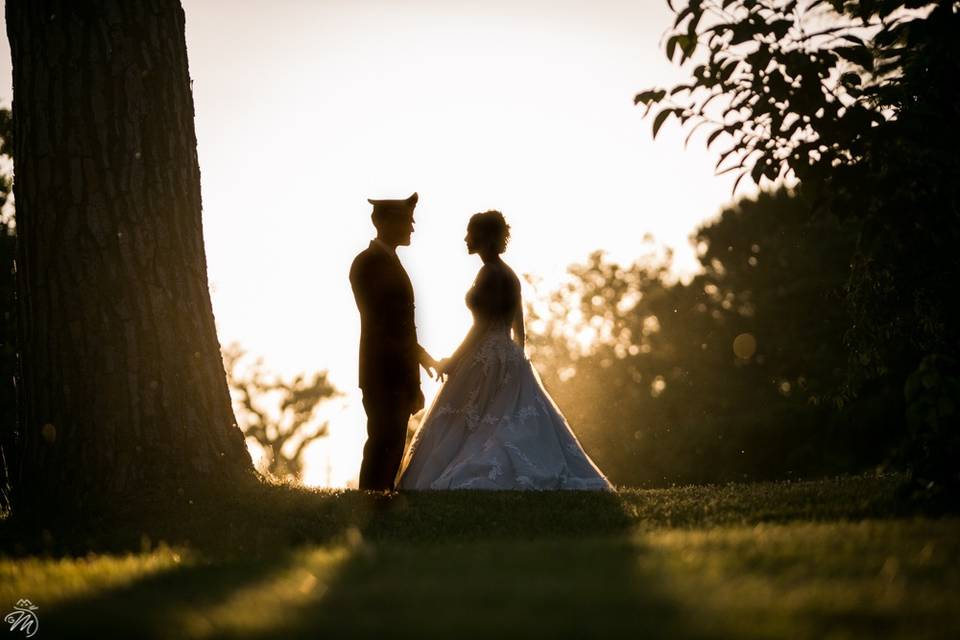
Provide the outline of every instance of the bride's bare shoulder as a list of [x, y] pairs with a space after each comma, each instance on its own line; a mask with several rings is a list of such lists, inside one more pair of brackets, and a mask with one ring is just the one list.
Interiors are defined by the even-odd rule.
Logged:
[[506, 285], [519, 287], [519, 279], [511, 267], [504, 262], [500, 261], [487, 263], [483, 265], [478, 273], [477, 280], [478, 284], [483, 283], [501, 285]]
[[511, 289], [520, 289], [520, 279], [512, 268], [505, 262], [500, 262], [500, 277], [504, 279], [502, 280], [509, 285]]

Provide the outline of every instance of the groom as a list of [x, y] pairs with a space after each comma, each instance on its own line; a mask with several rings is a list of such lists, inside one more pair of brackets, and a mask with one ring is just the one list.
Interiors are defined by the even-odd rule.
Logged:
[[352, 262], [349, 278], [361, 319], [359, 359], [359, 384], [367, 417], [367, 439], [364, 447], [359, 482], [359, 489], [392, 490], [402, 459], [409, 416], [424, 408], [424, 397], [420, 387], [419, 364], [430, 372], [439, 364], [418, 344], [414, 319], [414, 297], [411, 282], [396, 254], [396, 246], [409, 246], [414, 225], [413, 212], [419, 197], [416, 192], [405, 200], [368, 200], [373, 206], [371, 218], [378, 235]]

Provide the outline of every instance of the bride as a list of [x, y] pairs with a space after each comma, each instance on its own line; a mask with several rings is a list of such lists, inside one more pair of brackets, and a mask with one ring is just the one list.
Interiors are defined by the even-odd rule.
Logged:
[[469, 253], [480, 255], [484, 263], [465, 299], [474, 317], [473, 326], [453, 355], [439, 364], [442, 372], [449, 376], [425, 414], [402, 465], [396, 488], [420, 490], [435, 489], [566, 489], [614, 491], [614, 487], [584, 451], [556, 404], [552, 401], [523, 350], [524, 332], [519, 279], [501, 257], [509, 237], [509, 227], [500, 211], [489, 211], [471, 216], [465, 239]]

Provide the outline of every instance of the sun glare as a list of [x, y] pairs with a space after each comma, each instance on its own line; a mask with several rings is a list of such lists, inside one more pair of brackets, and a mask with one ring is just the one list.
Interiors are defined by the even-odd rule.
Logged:
[[[655, 144], [631, 97], [640, 86], [668, 80], [675, 74], [656, 44], [667, 12], [644, 3], [544, 4], [541, 12], [459, 4], [379, 4], [376, 13], [353, 3], [271, 5], [269, 20], [258, 4], [231, 8], [229, 21], [208, 2], [185, 2], [203, 180], [206, 237], [215, 311], [224, 342], [235, 338], [282, 371], [327, 369], [346, 398], [327, 407], [331, 434], [308, 449], [306, 483], [344, 487], [357, 475], [366, 428], [355, 373], [360, 323], [346, 276], [351, 260], [373, 236], [367, 197], [405, 197], [415, 190], [420, 194], [412, 245], [398, 252], [415, 285], [419, 337], [435, 357], [449, 356], [469, 327], [470, 317], [462, 299], [480, 263], [466, 252], [462, 240], [467, 218], [476, 211], [497, 207], [511, 223], [513, 239], [505, 257], [517, 272], [539, 275], [542, 285], [559, 282], [566, 266], [600, 247], [622, 261], [636, 258], [646, 233], [675, 248], [677, 273], [692, 273], [697, 262], [686, 238], [697, 223], [714, 214], [729, 195], [730, 181], [713, 177], [709, 155], [696, 145], [684, 154], [676, 131], [666, 130]], [[428, 403], [438, 385], [423, 375]], [[224, 68], [224, 55], [235, 62]]]

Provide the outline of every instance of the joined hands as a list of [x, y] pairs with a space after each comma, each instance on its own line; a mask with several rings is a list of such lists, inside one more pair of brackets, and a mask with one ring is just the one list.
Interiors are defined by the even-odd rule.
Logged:
[[438, 379], [445, 379], [453, 368], [455, 364], [450, 357], [441, 359], [437, 364], [438, 372], [439, 376]]
[[422, 364], [429, 375], [436, 380], [443, 382], [448, 376], [450, 371], [453, 367], [453, 363], [451, 358], [443, 358], [439, 361], [429, 356]]

